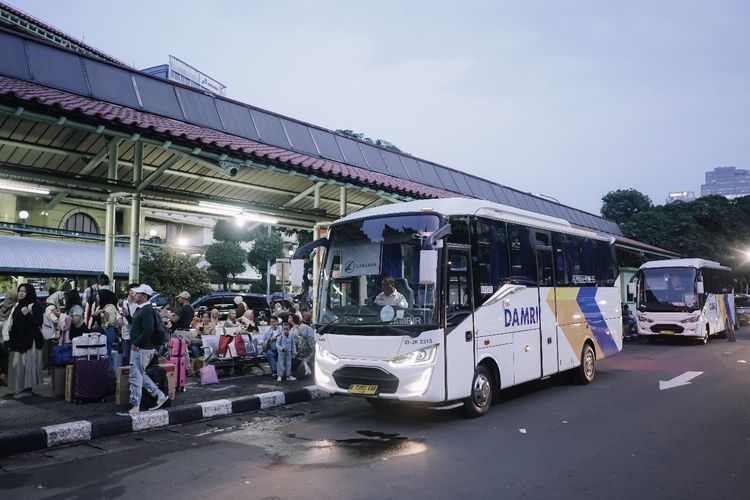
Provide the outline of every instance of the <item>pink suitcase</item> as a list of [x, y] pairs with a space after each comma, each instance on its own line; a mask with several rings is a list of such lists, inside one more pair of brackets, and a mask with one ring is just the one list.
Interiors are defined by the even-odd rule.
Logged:
[[170, 362], [175, 365], [176, 377], [176, 390], [183, 391], [185, 390], [186, 376], [187, 341], [180, 338], [171, 338], [169, 341]]

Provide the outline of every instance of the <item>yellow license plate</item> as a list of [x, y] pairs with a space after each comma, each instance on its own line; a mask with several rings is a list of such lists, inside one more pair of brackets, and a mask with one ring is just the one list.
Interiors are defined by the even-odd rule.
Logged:
[[378, 385], [353, 384], [348, 388], [348, 393], [352, 394], [369, 395], [375, 395], [378, 389]]
[[674, 334], [674, 332], [670, 330], [660, 330], [659, 332], [660, 334], [669, 335]]

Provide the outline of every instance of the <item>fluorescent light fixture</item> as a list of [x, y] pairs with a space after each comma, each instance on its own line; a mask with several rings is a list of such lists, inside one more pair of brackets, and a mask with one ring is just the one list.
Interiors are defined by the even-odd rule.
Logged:
[[37, 187], [5, 182], [0, 182], [0, 189], [4, 190], [20, 192], [24, 192], [38, 194], [47, 195], [50, 193], [49, 190]]
[[254, 213], [248, 213], [244, 212], [236, 216], [237, 218], [245, 221], [261, 223], [266, 224], [278, 224], [278, 219], [273, 218], [264, 216]]
[[235, 206], [219, 204], [210, 202], [200, 201], [198, 205], [206, 211], [206, 212], [219, 215], [235, 216], [242, 213], [242, 208]]

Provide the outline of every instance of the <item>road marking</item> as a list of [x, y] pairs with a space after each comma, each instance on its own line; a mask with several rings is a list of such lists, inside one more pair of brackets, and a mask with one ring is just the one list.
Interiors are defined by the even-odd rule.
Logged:
[[700, 372], [688, 371], [668, 381], [659, 381], [659, 389], [663, 390], [691, 384], [691, 380], [699, 376], [705, 372]]

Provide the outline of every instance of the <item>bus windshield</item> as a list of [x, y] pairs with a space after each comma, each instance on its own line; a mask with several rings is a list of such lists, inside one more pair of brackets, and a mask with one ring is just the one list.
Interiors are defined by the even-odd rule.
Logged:
[[436, 328], [436, 285], [419, 285], [420, 252], [422, 240], [438, 229], [440, 221], [436, 215], [400, 215], [356, 221], [331, 227], [322, 278], [320, 304], [318, 311], [318, 333], [342, 333], [354, 335], [405, 335], [416, 336], [423, 331]]
[[678, 312], [693, 311], [701, 308], [700, 299], [695, 289], [696, 270], [692, 268], [651, 268], [642, 270], [641, 291], [639, 306], [640, 310], [667, 312]]

